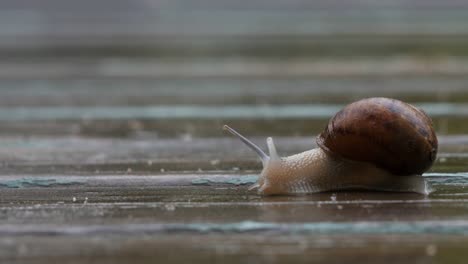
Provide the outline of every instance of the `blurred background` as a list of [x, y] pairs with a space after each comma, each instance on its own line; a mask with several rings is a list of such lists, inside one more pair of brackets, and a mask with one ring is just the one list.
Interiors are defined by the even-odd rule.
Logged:
[[313, 136], [321, 130], [330, 116], [343, 105], [363, 97], [388, 96], [418, 104], [433, 116], [439, 134], [464, 134], [468, 129], [459, 119], [468, 115], [468, 28], [468, 2], [460, 0], [344, 1], [263, 0], [243, 1], [215, 0], [167, 1], [163, 0], [109, 1], [18, 0], [0, 1], [0, 134], [27, 135], [54, 135], [96, 137], [146, 137], [175, 138], [223, 136], [220, 127], [225, 121], [251, 135]]

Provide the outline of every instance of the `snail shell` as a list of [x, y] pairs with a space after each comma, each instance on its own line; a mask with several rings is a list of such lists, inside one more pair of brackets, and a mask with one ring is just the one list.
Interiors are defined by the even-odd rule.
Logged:
[[316, 142], [324, 151], [352, 160], [371, 163], [396, 175], [402, 175], [421, 174], [429, 169], [435, 161], [438, 147], [437, 137], [433, 128], [431, 119], [421, 110], [411, 105], [398, 100], [385, 98], [368, 98], [349, 104], [332, 118], [325, 129], [317, 138]]
[[382, 98], [368, 98], [350, 104], [333, 116], [324, 131], [317, 137], [317, 143], [320, 147], [286, 157], [280, 157], [277, 153], [272, 137], [267, 138], [267, 143], [269, 155], [265, 154], [259, 147], [233, 129], [228, 126], [223, 127], [237, 137], [250, 148], [258, 154], [262, 161], [264, 167], [257, 183], [251, 188], [258, 188], [258, 192], [265, 195], [288, 194], [303, 194], [327, 191], [346, 190], [366, 190], [429, 193], [429, 188], [422, 175], [435, 161], [437, 150], [437, 139], [433, 128], [431, 119], [421, 110], [413, 106], [394, 99]]

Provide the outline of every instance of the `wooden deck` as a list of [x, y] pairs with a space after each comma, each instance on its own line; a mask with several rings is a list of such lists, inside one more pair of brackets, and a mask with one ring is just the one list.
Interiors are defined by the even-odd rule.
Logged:
[[[468, 4], [463, 1], [312, 1], [256, 0], [246, 3], [224, 0], [166, 1], [69, 1], [47, 0], [40, 3], [18, 0], [0, 2], [0, 217], [0, 263], [216, 263], [281, 263], [289, 261], [304, 263], [465, 263], [468, 256], [468, 187], [468, 26]], [[264, 148], [266, 136], [274, 136], [281, 156], [290, 155], [316, 146], [314, 139], [335, 112], [348, 102], [373, 95], [398, 98], [418, 105], [431, 115], [440, 141], [439, 155], [435, 166], [424, 176], [433, 188], [429, 195], [393, 193], [352, 192], [323, 193], [311, 195], [262, 197], [246, 188], [257, 180], [261, 165], [253, 153], [222, 131], [222, 124], [230, 124]]]

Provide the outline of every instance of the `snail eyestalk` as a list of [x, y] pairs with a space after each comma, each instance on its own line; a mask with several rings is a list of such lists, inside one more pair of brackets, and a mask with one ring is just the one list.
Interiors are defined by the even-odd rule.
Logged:
[[268, 137], [267, 140], [267, 144], [269, 151], [270, 156], [270, 160], [278, 160], [280, 159], [277, 153], [276, 148], [274, 144], [273, 138], [272, 137]]
[[[228, 131], [229, 132], [233, 135], [240, 139], [243, 143], [255, 152], [257, 153], [257, 154], [260, 158], [262, 162], [264, 167], [265, 167], [267, 163], [270, 158], [267, 154], [256, 145], [252, 142], [243, 136], [235, 130], [227, 125], [225, 125], [224, 124], [223, 129]], [[272, 154], [271, 150], [270, 149], [270, 154]], [[275, 152], [276, 154], [276, 149]]]

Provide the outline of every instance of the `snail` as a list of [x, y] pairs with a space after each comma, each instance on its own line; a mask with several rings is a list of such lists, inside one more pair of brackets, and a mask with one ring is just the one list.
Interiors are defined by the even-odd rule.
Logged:
[[323, 132], [317, 136], [316, 141], [318, 147], [301, 153], [286, 157], [279, 157], [272, 137], [267, 138], [268, 155], [259, 147], [233, 129], [226, 125], [222, 127], [238, 138], [257, 154], [263, 162], [263, 168], [257, 183], [248, 189], [258, 189], [258, 193], [264, 195], [283, 195], [304, 194], [328, 191], [351, 190], [360, 190], [429, 193], [429, 187], [424, 179], [422, 174], [430, 168], [436, 159], [438, 144], [437, 138], [430, 117], [424, 112], [414, 106], [395, 99], [383, 98], [367, 98], [352, 103], [346, 106], [332, 117]]

